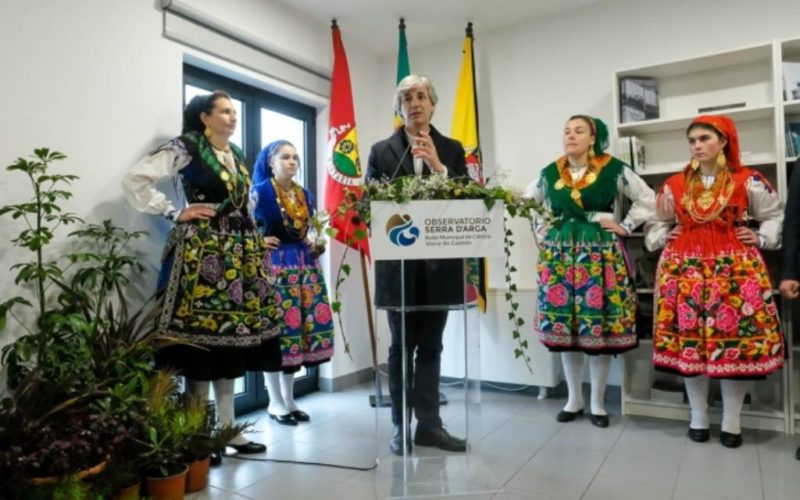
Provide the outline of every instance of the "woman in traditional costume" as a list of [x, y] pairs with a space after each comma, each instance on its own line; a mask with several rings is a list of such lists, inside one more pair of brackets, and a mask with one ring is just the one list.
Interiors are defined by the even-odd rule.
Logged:
[[[646, 226], [646, 245], [651, 250], [664, 246], [656, 276], [656, 317], [654, 323], [653, 356], [655, 367], [683, 375], [691, 409], [691, 419], [688, 434], [693, 441], [704, 442], [710, 438], [707, 406], [709, 377], [720, 379], [723, 404], [721, 444], [732, 449], [742, 444], [740, 416], [746, 391], [745, 379], [762, 378], [782, 368], [784, 347], [769, 275], [760, 249], [779, 249], [783, 216], [782, 204], [774, 189], [760, 173], [741, 164], [738, 136], [733, 119], [720, 115], [702, 115], [693, 121], [687, 131], [691, 160], [682, 171], [670, 177], [660, 189], [657, 199], [656, 220]], [[759, 222], [757, 232], [747, 226], [750, 220]]]
[[[236, 112], [228, 94], [218, 91], [208, 95], [195, 97], [185, 108], [183, 134], [155, 150], [134, 166], [123, 181], [128, 200], [139, 211], [164, 216], [175, 223], [166, 245], [158, 286], [161, 305], [158, 327], [160, 332], [189, 343], [173, 345], [160, 349], [156, 357], [158, 365], [175, 369], [187, 378], [187, 389], [207, 400], [212, 380], [220, 424], [234, 424], [234, 380], [249, 371], [263, 371], [279, 365], [278, 324], [275, 318], [273, 283], [269, 250], [249, 214], [247, 205], [250, 177], [242, 151], [229, 141], [237, 126]], [[180, 179], [175, 184], [185, 199], [184, 206], [178, 207], [156, 188], [156, 183], [168, 178]], [[241, 453], [262, 453], [267, 447], [239, 436], [228, 444]]]
[[309, 415], [298, 408], [294, 398], [294, 375], [302, 367], [312, 367], [330, 360], [333, 355], [333, 325], [331, 309], [323, 274], [317, 259], [324, 247], [310, 240], [310, 222], [315, 210], [312, 194], [293, 180], [299, 169], [300, 161], [295, 147], [289, 141], [277, 140], [265, 147], [258, 156], [254, 169], [254, 181], [250, 193], [253, 216], [261, 232], [269, 242], [278, 247], [271, 254], [273, 272], [276, 277], [275, 298], [281, 322], [280, 342], [282, 355], [282, 366], [267, 371], [266, 378], [270, 401], [268, 411], [271, 418], [284, 425], [293, 425], [311, 420]]
[[[571, 116], [565, 126], [563, 140], [565, 155], [544, 168], [539, 179], [529, 186], [527, 195], [542, 203], [554, 213], [555, 219], [549, 224], [539, 224], [533, 229], [541, 245], [537, 269], [539, 280], [538, 312], [535, 328], [543, 344], [551, 351], [560, 352], [569, 393], [567, 403], [557, 416], [558, 422], [570, 422], [583, 413], [582, 376], [585, 354], [589, 354], [591, 381], [590, 421], [600, 428], [610, 424], [603, 402], [612, 354], [622, 353], [638, 346], [635, 323], [637, 301], [622, 239], [653, 215], [654, 207], [654, 191], [623, 162], [604, 152], [608, 145], [608, 131], [602, 120], [582, 115]], [[633, 203], [621, 223], [618, 219], [620, 194]]]

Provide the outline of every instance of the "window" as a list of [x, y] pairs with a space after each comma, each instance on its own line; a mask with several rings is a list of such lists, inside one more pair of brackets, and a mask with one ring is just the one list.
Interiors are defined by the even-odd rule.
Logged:
[[[193, 66], [184, 63], [184, 107], [194, 96], [208, 94], [219, 89], [230, 94], [238, 116], [238, 129], [230, 140], [242, 148], [251, 171], [254, 161], [261, 149], [276, 139], [287, 139], [295, 145], [301, 160], [300, 169], [295, 180], [304, 186], [316, 197], [316, 158], [314, 145], [316, 112], [314, 108]], [[266, 408], [269, 399], [262, 372], [253, 372], [235, 381], [235, 407], [237, 415]], [[296, 372], [295, 394], [299, 396], [318, 389], [318, 371], [317, 367]]]

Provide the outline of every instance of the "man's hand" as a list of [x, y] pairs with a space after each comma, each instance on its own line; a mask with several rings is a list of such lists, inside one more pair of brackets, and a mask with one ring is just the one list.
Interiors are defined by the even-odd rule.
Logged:
[[783, 298], [788, 299], [793, 299], [797, 298], [800, 293], [800, 281], [794, 280], [781, 280], [779, 287], [780, 292]]
[[431, 169], [439, 173], [446, 173], [447, 168], [440, 162], [436, 148], [430, 136], [427, 132], [422, 131], [418, 136], [414, 138], [414, 143], [412, 147], [411, 152], [414, 157], [418, 157], [424, 159]]

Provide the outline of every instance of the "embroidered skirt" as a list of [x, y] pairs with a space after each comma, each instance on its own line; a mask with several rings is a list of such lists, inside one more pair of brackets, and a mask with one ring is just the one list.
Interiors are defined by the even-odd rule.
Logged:
[[604, 235], [595, 241], [564, 242], [548, 241], [544, 243], [540, 252], [537, 268], [539, 283], [538, 311], [535, 328], [543, 345], [552, 351], [581, 351], [591, 354], [611, 354], [623, 352], [636, 347], [638, 343], [635, 326], [635, 319], [637, 300], [626, 262], [625, 249], [618, 238]]
[[277, 337], [279, 333], [274, 298], [270, 255], [249, 217], [230, 215], [175, 225], [166, 248], [159, 283], [162, 305], [158, 326], [161, 333], [189, 342], [194, 345], [175, 345], [165, 348], [157, 358], [160, 364], [174, 367], [191, 379], [209, 380], [240, 377], [248, 370], [267, 370], [279, 365]]
[[323, 274], [318, 262], [311, 256], [308, 246], [303, 243], [282, 243], [278, 249], [271, 252], [271, 261], [276, 280], [274, 290], [277, 313], [280, 319], [281, 328], [280, 341], [283, 369], [302, 366], [313, 366], [330, 360], [333, 355], [333, 318]]
[[783, 363], [783, 340], [768, 272], [759, 250], [754, 247], [747, 247], [722, 253], [678, 252], [668, 246], [662, 254], [658, 268], [656, 286], [656, 313], [653, 344], [653, 359], [657, 367], [689, 376], [704, 374], [716, 378], [744, 378], [763, 377], [781, 368]]

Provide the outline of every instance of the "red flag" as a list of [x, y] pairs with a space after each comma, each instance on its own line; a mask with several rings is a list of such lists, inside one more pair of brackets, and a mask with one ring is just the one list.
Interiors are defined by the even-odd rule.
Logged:
[[338, 214], [339, 207], [343, 202], [348, 191], [359, 197], [363, 194], [363, 181], [358, 149], [358, 145], [348, 64], [339, 28], [333, 20], [332, 31], [334, 60], [333, 64], [328, 137], [328, 155], [325, 195], [325, 208], [331, 217], [331, 226], [339, 230], [335, 238], [345, 244], [364, 253], [369, 257], [369, 248], [366, 236], [366, 228], [363, 222], [355, 218], [356, 214], [353, 208], [343, 215]]

